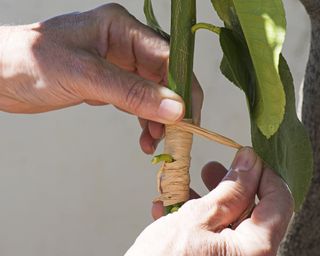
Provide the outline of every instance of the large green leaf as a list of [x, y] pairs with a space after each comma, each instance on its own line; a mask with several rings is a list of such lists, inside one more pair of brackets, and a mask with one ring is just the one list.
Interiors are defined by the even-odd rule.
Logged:
[[295, 100], [293, 82], [291, 74], [284, 58], [280, 54], [279, 71], [280, 77], [285, 91], [286, 99], [286, 103], [284, 119], [276, 133], [272, 137], [268, 139], [262, 134], [253, 118], [253, 112], [255, 93], [254, 91], [255, 87], [256, 79], [248, 48], [245, 46], [233, 31], [226, 29], [221, 29], [220, 38], [220, 42], [224, 53], [224, 57], [221, 63], [221, 71], [228, 79], [244, 91], [247, 97], [249, 108], [251, 120], [251, 130], [253, 147], [256, 151], [269, 166], [284, 178], [291, 190], [295, 200], [296, 210], [298, 210], [304, 198], [308, 188], [312, 173], [312, 159], [311, 146], [307, 135], [302, 125], [297, 117], [295, 109]]
[[293, 81], [289, 68], [284, 58], [280, 55], [279, 70], [282, 82], [284, 86], [286, 97], [286, 104], [284, 120], [276, 134], [269, 139], [266, 139], [261, 133], [253, 121], [251, 125], [252, 142], [256, 151], [263, 159], [267, 163], [275, 170], [277, 170], [288, 184], [294, 197], [297, 211], [301, 205], [308, 190], [313, 171], [313, 165], [311, 144], [308, 136], [303, 126], [297, 118], [295, 107], [295, 101]]
[[231, 28], [232, 26], [232, 17], [235, 15], [231, 14], [234, 12], [233, 4], [233, 1], [231, 0], [223, 0], [225, 1], [217, 0], [211, 0], [212, 4], [214, 7], [221, 20], [225, 22], [226, 27]]
[[144, 3], [144, 12], [147, 22], [148, 25], [167, 40], [171, 39], [170, 38], [169, 34], [163, 31], [158, 22], [154, 14], [153, 8], [152, 5], [152, 0], [145, 0]]
[[280, 76], [278, 71], [279, 57], [285, 37], [285, 29], [286, 25], [284, 9], [281, 0], [256, 0], [252, 1], [244, 0], [233, 0], [236, 13], [240, 22], [243, 33], [248, 46], [257, 77], [257, 90], [256, 105], [254, 109], [253, 117], [262, 133], [268, 138], [272, 136], [278, 129], [283, 119], [285, 107], [285, 96], [283, 87]]
[[252, 62], [256, 75], [256, 90], [255, 105], [253, 111], [253, 118], [262, 133], [269, 139], [278, 129], [283, 119], [285, 108], [285, 96], [283, 87], [278, 70], [279, 57], [282, 47], [284, 41], [286, 24], [284, 11], [281, 0], [257, 0], [253, 1], [243, 0], [212, 0], [212, 3], [219, 16], [224, 21], [225, 26], [240, 36], [240, 40], [244, 42], [249, 50]]
[[223, 59], [221, 63], [221, 70], [224, 75], [236, 85], [246, 93], [249, 105], [249, 111], [252, 112], [254, 111], [256, 95], [256, 77], [251, 59], [248, 50], [246, 46], [232, 30], [221, 28], [220, 33], [220, 44], [224, 53]]

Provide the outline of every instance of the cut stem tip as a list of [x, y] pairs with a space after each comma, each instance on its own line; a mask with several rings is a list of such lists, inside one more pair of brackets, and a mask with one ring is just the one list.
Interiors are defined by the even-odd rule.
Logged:
[[153, 164], [157, 164], [164, 161], [164, 162], [169, 163], [173, 162], [174, 160], [172, 156], [168, 154], [159, 154], [161, 155], [154, 156], [152, 159], [151, 163]]

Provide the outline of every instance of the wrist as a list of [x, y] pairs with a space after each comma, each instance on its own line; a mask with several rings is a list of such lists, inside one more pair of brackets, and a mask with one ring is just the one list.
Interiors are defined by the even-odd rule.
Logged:
[[11, 33], [12, 33], [12, 27], [8, 26], [0, 26], [0, 77], [2, 78], [3, 73], [5, 68], [8, 61], [4, 59], [6, 59], [7, 54], [5, 54], [7, 50], [9, 38]]
[[33, 25], [23, 25], [21, 26], [8, 26], [0, 27], [0, 76], [4, 79], [8, 78], [13, 77], [17, 74], [25, 74], [30, 67], [30, 63], [34, 59], [32, 55], [32, 46], [36, 39], [37, 32], [34, 30], [35, 26]]
[[35, 41], [36, 36], [34, 35], [38, 32], [33, 31], [33, 25], [26, 25], [22, 26], [0, 26], [0, 111], [15, 112], [14, 106], [21, 101], [16, 92], [23, 87], [31, 85], [35, 82], [34, 71], [34, 65], [32, 51], [33, 44]]

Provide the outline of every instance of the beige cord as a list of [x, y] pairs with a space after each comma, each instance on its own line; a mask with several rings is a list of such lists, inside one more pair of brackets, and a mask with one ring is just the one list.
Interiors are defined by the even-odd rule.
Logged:
[[191, 120], [185, 120], [174, 125], [165, 125], [165, 140], [164, 153], [172, 156], [174, 160], [173, 162], [169, 163], [164, 162], [160, 170], [159, 170], [157, 178], [158, 188], [160, 195], [155, 201], [162, 201], [164, 206], [172, 205], [189, 200], [189, 185], [190, 181], [189, 172], [190, 161], [191, 159], [190, 154], [192, 143], [193, 134], [196, 134], [224, 145], [238, 149], [242, 148], [242, 146], [234, 141], [221, 135], [202, 128], [191, 123]]
[[238, 149], [242, 148], [243, 146], [232, 140], [224, 136], [219, 134], [205, 129], [195, 125], [194, 124], [183, 121], [180, 122], [176, 124], [176, 125], [178, 129], [189, 132], [195, 134], [224, 145]]

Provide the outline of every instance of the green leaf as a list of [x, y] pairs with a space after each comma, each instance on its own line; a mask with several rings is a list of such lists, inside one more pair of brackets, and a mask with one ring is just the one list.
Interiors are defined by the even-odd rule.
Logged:
[[287, 183], [289, 186], [295, 200], [295, 209], [299, 210], [308, 190], [313, 171], [313, 164], [311, 144], [308, 136], [303, 126], [297, 118], [295, 107], [295, 101], [293, 81], [289, 68], [284, 58], [280, 56], [279, 70], [282, 82], [284, 86], [287, 101], [286, 106], [284, 119], [278, 131], [269, 140], [264, 137], [253, 121], [251, 124], [252, 142], [256, 151], [262, 158], [272, 169], [277, 170]]
[[303, 126], [298, 119], [296, 114], [294, 90], [292, 77], [287, 64], [282, 55], [280, 55], [279, 68], [279, 72], [282, 83], [284, 87], [286, 98], [286, 103], [284, 119], [276, 133], [269, 139], [262, 134], [255, 121], [253, 115], [254, 100], [255, 96], [254, 90], [256, 81], [255, 74], [250, 56], [249, 51], [233, 31], [226, 29], [221, 29], [220, 38], [220, 42], [224, 53], [224, 57], [221, 63], [221, 71], [228, 79], [244, 91], [247, 97], [251, 121], [251, 125], [252, 143], [255, 150], [266, 163], [274, 170], [283, 177], [288, 184], [295, 200], [296, 210], [298, 210], [307, 192], [312, 174], [313, 165], [311, 147], [309, 139]]
[[233, 0], [235, 10], [241, 26], [246, 42], [248, 46], [257, 77], [256, 104], [254, 110], [253, 117], [262, 133], [269, 138], [277, 131], [283, 119], [285, 107], [285, 95], [278, 68], [280, 55], [285, 37], [285, 29], [286, 25], [284, 8], [281, 0], [256, 0], [252, 1], [244, 0]]
[[212, 0], [212, 3], [219, 16], [224, 22], [226, 27], [232, 30], [234, 35], [243, 43], [243, 47], [248, 48], [255, 74], [256, 81], [255, 98], [255, 105], [253, 109], [253, 118], [262, 133], [269, 139], [278, 129], [283, 119], [285, 108], [285, 95], [278, 68], [280, 54], [284, 40], [286, 23], [284, 10], [281, 0], [257, 0], [253, 1], [241, 0]]
[[170, 37], [170, 35], [163, 31], [158, 22], [154, 14], [152, 4], [152, 0], [145, 0], [144, 3], [144, 12], [147, 22], [148, 25], [159, 34], [167, 40], [169, 41]]
[[221, 20], [224, 21], [225, 25], [229, 28], [232, 27], [232, 18], [234, 10], [233, 5], [233, 1], [231, 0], [211, 0], [213, 6]]
[[224, 53], [223, 59], [221, 63], [221, 70], [224, 75], [231, 81], [246, 93], [248, 96], [250, 111], [254, 110], [255, 97], [256, 85], [256, 77], [251, 59], [248, 50], [246, 46], [233, 31], [229, 30], [230, 29], [221, 28], [220, 33], [220, 44]]
[[211, 0], [211, 2], [218, 15], [220, 18], [224, 23], [226, 28], [231, 29], [235, 32], [238, 33], [243, 36], [241, 27], [236, 12], [233, 2], [233, 0]]

